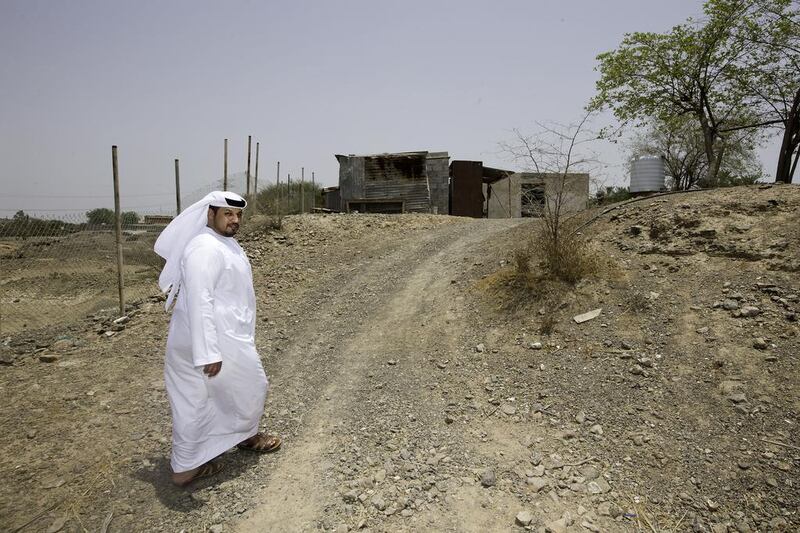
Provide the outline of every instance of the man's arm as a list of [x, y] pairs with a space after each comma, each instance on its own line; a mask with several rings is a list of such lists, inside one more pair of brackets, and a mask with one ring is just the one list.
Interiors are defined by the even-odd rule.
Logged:
[[193, 360], [196, 367], [202, 366], [204, 373], [212, 377], [218, 373], [221, 366], [222, 356], [220, 352], [214, 314], [215, 287], [224, 268], [224, 262], [220, 251], [210, 246], [199, 246], [187, 251], [183, 263], [184, 270], [182, 291], [185, 291], [187, 305]]

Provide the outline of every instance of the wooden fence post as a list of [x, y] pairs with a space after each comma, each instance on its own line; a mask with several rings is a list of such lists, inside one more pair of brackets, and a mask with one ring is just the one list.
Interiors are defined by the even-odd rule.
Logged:
[[279, 214], [280, 206], [281, 193], [280, 184], [280, 161], [278, 161], [277, 164], [276, 176], [275, 199], [275, 214], [277, 215]]
[[179, 170], [179, 159], [174, 159], [175, 171], [175, 181], [176, 201], [177, 211], [176, 215], [180, 215], [181, 211], [180, 185]]
[[316, 202], [316, 195], [315, 178], [315, 174], [313, 170], [312, 173], [312, 200], [311, 211], [313, 212], [316, 206], [315, 204]]
[[260, 143], [258, 141], [256, 144], [255, 166], [254, 185], [254, 196], [255, 202], [257, 202], [258, 188], [258, 180], [259, 158], [259, 147]]
[[115, 225], [117, 256], [118, 284], [120, 317], [125, 315], [124, 284], [123, 267], [121, 213], [119, 187], [118, 158], [117, 155], [117, 145], [112, 145], [112, 164], [115, 210]]
[[301, 167], [301, 171], [300, 192], [300, 212], [301, 214], [305, 212], [305, 203], [304, 180], [304, 167]]

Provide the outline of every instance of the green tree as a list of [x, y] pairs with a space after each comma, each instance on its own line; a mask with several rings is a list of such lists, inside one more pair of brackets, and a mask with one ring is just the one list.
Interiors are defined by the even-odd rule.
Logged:
[[701, 25], [690, 19], [665, 34], [636, 32], [625, 36], [618, 49], [598, 55], [600, 78], [596, 84], [597, 94], [590, 103], [590, 109], [610, 108], [623, 123], [633, 122], [640, 125], [652, 117], [666, 123], [691, 117], [696, 121], [703, 138], [703, 147], [708, 169], [708, 184], [714, 186], [724, 152], [716, 144], [722, 139], [724, 130], [753, 122], [750, 110], [742, 97], [739, 85], [733, 83], [726, 73], [749, 44], [732, 38], [730, 27], [733, 21], [719, 15]]
[[704, 10], [709, 17], [731, 19], [735, 21], [731, 31], [733, 39], [741, 43], [746, 53], [732, 65], [732, 77], [756, 116], [756, 121], [741, 128], [757, 128], [770, 127], [782, 130], [782, 140], [774, 181], [790, 183], [800, 158], [800, 6], [796, 0], [708, 0]]
[[123, 225], [128, 225], [137, 224], [139, 221], [139, 217], [138, 213], [131, 211], [126, 212], [121, 212], [121, 221]]
[[[708, 162], [705, 156], [703, 135], [691, 117], [684, 117], [680, 120], [663, 121], [653, 118], [647, 127], [639, 130], [629, 144], [629, 156], [633, 158], [638, 156], [659, 155], [663, 157], [669, 179], [669, 189], [674, 190], [687, 190], [699, 184], [708, 182]], [[724, 153], [725, 157], [717, 156], [720, 162], [720, 168], [717, 178], [717, 184], [726, 186], [752, 183], [761, 178], [763, 174], [756, 152], [759, 139], [752, 130], [745, 130], [730, 133], [715, 144], [715, 149]]]
[[91, 225], [114, 224], [114, 211], [110, 209], [106, 208], [97, 208], [85, 213], [89, 224]]

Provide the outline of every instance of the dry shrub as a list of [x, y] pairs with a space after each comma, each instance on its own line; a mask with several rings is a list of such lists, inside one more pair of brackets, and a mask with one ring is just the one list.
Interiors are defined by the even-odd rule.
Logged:
[[625, 311], [628, 312], [640, 313], [650, 309], [651, 303], [646, 295], [637, 291], [633, 291], [628, 293], [625, 304]]
[[602, 267], [599, 257], [589, 246], [588, 238], [577, 230], [579, 226], [577, 217], [569, 220], [563, 220], [557, 224], [544, 220], [533, 242], [534, 251], [544, 275], [552, 279], [574, 284], [582, 279], [595, 276], [599, 273]]

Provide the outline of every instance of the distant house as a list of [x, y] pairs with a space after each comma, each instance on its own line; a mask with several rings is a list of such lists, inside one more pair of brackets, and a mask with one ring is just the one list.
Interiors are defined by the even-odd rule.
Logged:
[[562, 209], [571, 212], [586, 209], [589, 193], [589, 175], [580, 173], [557, 174], [517, 172], [483, 166], [481, 161], [457, 161], [452, 162], [450, 167], [451, 183], [451, 201], [450, 214], [458, 216], [501, 218], [539, 217], [548, 201], [552, 202], [561, 191]]
[[143, 224], [156, 224], [167, 225], [175, 218], [171, 215], [144, 215]]
[[[415, 212], [448, 214], [449, 205], [449, 156], [447, 152], [435, 152], [419, 151], [416, 152], [389, 153], [369, 155], [335, 155], [340, 165], [338, 193], [341, 211], [350, 212], [354, 211], [370, 213], [396, 213]], [[335, 200], [335, 194], [331, 191], [331, 202]]]

